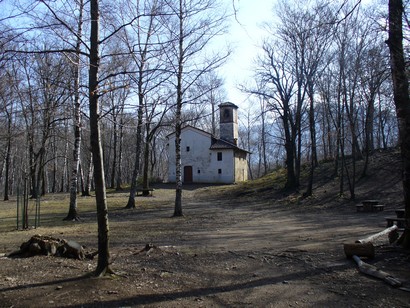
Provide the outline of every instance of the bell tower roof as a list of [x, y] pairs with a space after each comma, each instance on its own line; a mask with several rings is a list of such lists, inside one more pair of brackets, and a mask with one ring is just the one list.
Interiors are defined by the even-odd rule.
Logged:
[[226, 102], [219, 104], [220, 109], [222, 107], [229, 107], [237, 109], [239, 108], [238, 106], [230, 102]]

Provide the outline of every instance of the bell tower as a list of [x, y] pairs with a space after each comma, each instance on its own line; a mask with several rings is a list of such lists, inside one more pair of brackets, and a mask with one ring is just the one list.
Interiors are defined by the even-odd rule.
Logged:
[[238, 119], [237, 112], [238, 106], [230, 102], [226, 102], [219, 105], [220, 113], [220, 139], [224, 140], [237, 145], [238, 137], [238, 125], [237, 121]]

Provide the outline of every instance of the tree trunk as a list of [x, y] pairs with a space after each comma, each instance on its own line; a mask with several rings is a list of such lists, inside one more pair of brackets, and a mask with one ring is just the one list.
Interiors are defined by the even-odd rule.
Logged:
[[70, 197], [69, 210], [68, 214], [63, 220], [70, 220], [75, 221], [79, 220], [77, 208], [77, 198], [78, 176], [80, 158], [81, 140], [81, 116], [80, 93], [80, 52], [82, 29], [83, 17], [82, 19], [83, 9], [83, 0], [80, 0], [79, 5], [79, 15], [77, 35], [76, 51], [74, 65], [74, 135], [74, 140], [73, 157], [71, 177], [70, 186]]
[[123, 154], [122, 156], [123, 144], [123, 124], [124, 126], [123, 119], [123, 112], [121, 112], [121, 117], [119, 131], [120, 129], [119, 136], [119, 147], [118, 166], [116, 174], [117, 174], [116, 179], [116, 191], [121, 191], [122, 189], [122, 160]]
[[[67, 158], [68, 146], [68, 142], [65, 142], [64, 154], [63, 159], [63, 166], [62, 170], [61, 183], [60, 192], [65, 192], [66, 190], [66, 185], [67, 167]], [[67, 136], [67, 132], [65, 135]]]
[[29, 169], [30, 175], [29, 173], [30, 183], [30, 194], [33, 199], [37, 198], [36, 192], [35, 189], [37, 185], [36, 184], [36, 161], [34, 157], [35, 156], [34, 151], [33, 144], [31, 143], [35, 142], [33, 140], [29, 140], [29, 159], [30, 165]]
[[8, 116], [8, 120], [7, 133], [8, 131], [7, 138], [6, 161], [5, 162], [5, 178], [4, 197], [4, 201], [8, 201], [9, 199], [9, 175], [10, 167], [11, 147], [11, 138], [12, 140], [11, 133], [11, 124], [12, 119], [7, 110], [6, 111], [6, 112]]
[[[344, 187], [345, 169], [344, 164], [345, 166], [344, 146], [345, 140], [343, 136], [345, 136], [345, 128], [344, 121], [340, 120], [340, 127], [339, 142], [340, 150], [339, 155], [340, 163], [339, 180], [340, 178], [339, 187], [339, 196], [343, 196], [344, 192]], [[340, 115], [340, 117], [342, 117], [343, 111], [343, 106]]]
[[402, 245], [406, 248], [410, 248], [410, 108], [409, 83], [407, 78], [403, 47], [403, 36], [402, 21], [404, 9], [402, 0], [389, 0], [389, 37], [387, 42], [390, 51], [391, 67], [391, 71], [393, 83], [393, 92], [398, 122], [399, 133], [402, 162], [402, 177], [405, 211], [405, 231], [403, 235]]
[[100, 60], [99, 51], [99, 0], [90, 0], [91, 18], [90, 54], [89, 79], [89, 98], [90, 120], [90, 132], [91, 148], [93, 156], [94, 174], [97, 213], [98, 235], [98, 260], [97, 267], [94, 275], [101, 276], [107, 273], [113, 273], [110, 268], [109, 235], [108, 212], [105, 183], [103, 158], [101, 141], [100, 120], [100, 114], [98, 98], [99, 98], [98, 87], [98, 76]]
[[[136, 153], [133, 173], [132, 176], [130, 192], [127, 204], [124, 208], [135, 208], [135, 197], [137, 189], [137, 181], [139, 176], [141, 151], [142, 135], [143, 116], [144, 98], [141, 90], [140, 92], [139, 97], [138, 115], [136, 116], [138, 117], [136, 137]], [[142, 87], [142, 79], [139, 79], [139, 87]]]
[[157, 140], [155, 136], [153, 136], [153, 137], [150, 149], [150, 175], [151, 179], [158, 178], [159, 178], [159, 173], [156, 166], [157, 166], [157, 151], [156, 140]]
[[318, 164], [317, 156], [316, 141], [316, 134], [314, 110], [314, 100], [313, 83], [309, 81], [309, 86], [308, 93], [310, 101], [309, 116], [309, 121], [311, 148], [311, 157], [309, 175], [308, 183], [306, 191], [304, 194], [304, 197], [308, 197], [312, 195], [313, 189], [314, 171]]
[[179, 0], [179, 34], [178, 57], [177, 87], [177, 94], [175, 128], [175, 135], [176, 173], [176, 187], [175, 204], [173, 217], [183, 216], [182, 207], [182, 173], [181, 150], [181, 132], [182, 126], [181, 121], [181, 117], [183, 102], [183, 93], [182, 86], [184, 55], [183, 56], [184, 33], [184, 18], [183, 1]]
[[[263, 165], [264, 169], [263, 171], [263, 175], [266, 175], [268, 172], [268, 167], [266, 149], [266, 133], [265, 114], [265, 109], [263, 104], [262, 108], [261, 117], [261, 154], [263, 161]], [[261, 103], [264, 104], [264, 102]]]
[[77, 197], [78, 175], [79, 166], [80, 150], [81, 137], [80, 114], [80, 102], [79, 97], [77, 92], [75, 100], [76, 100], [74, 110], [75, 108], [75, 120], [74, 133], [75, 137], [74, 141], [73, 156], [72, 168], [70, 184], [70, 197], [69, 210], [68, 215], [63, 220], [70, 220], [75, 221], [79, 220], [77, 208]]
[[379, 135], [378, 148], [388, 149], [387, 148], [387, 142], [385, 134], [385, 122], [382, 111], [382, 105], [380, 97], [380, 91], [378, 94], [378, 105], [379, 123], [378, 127], [379, 131]]
[[114, 117], [113, 120], [113, 146], [112, 144], [113, 150], [113, 158], [109, 160], [112, 161], [111, 171], [110, 188], [113, 189], [115, 188], [115, 184], [117, 167], [117, 155], [118, 151], [117, 146], [118, 138], [117, 129], [117, 113], [116, 108], [113, 108]]
[[[53, 160], [53, 167], [52, 184], [51, 191], [52, 193], [56, 193], [57, 191], [57, 182], [58, 162], [57, 157], [54, 157]], [[53, 149], [56, 154], [57, 151], [57, 147], [56, 136], [54, 136], [54, 140]]]
[[370, 96], [368, 100], [368, 104], [366, 112], [365, 125], [365, 146], [364, 153], [365, 155], [364, 160], [364, 165], [361, 177], [365, 177], [367, 174], [368, 165], [369, 161], [369, 156], [374, 150], [374, 139], [373, 135], [374, 127], [374, 115], [375, 109], [374, 105], [375, 101], [375, 91], [371, 91]]
[[285, 161], [287, 172], [287, 176], [285, 186], [286, 189], [293, 189], [297, 187], [297, 177], [295, 173], [295, 147], [296, 147], [294, 138], [292, 138], [293, 134], [290, 127], [289, 120], [289, 108], [287, 103], [285, 106], [286, 110], [284, 110], [284, 114], [282, 117], [284, 128], [285, 137], [285, 141], [286, 163]]
[[308, 87], [308, 93], [310, 106], [309, 107], [309, 125], [311, 144], [311, 150], [312, 164], [316, 167], [318, 166], [316, 136], [316, 125], [315, 114], [314, 93], [314, 88], [313, 81], [310, 81]]
[[83, 167], [81, 160], [79, 163], [79, 174], [80, 182], [81, 196], [85, 196], [85, 183]]
[[91, 196], [91, 191], [94, 190], [94, 175], [93, 156], [91, 150], [90, 153], [90, 159], [88, 169], [86, 187], [86, 196]]
[[143, 193], [142, 193], [145, 197], [149, 195], [148, 187], [149, 189], [149, 173], [148, 175], [149, 169], [149, 158], [150, 148], [149, 150], [150, 143], [150, 139], [149, 134], [150, 136], [149, 127], [149, 123], [147, 123], [146, 126], [146, 130], [145, 134], [146, 134], [144, 147], [143, 162], [144, 160], [143, 169]]
[[174, 212], [173, 217], [183, 216], [182, 207], [182, 168], [181, 155], [181, 151], [180, 142], [181, 144], [180, 135], [181, 135], [180, 110], [179, 113], [177, 111], [177, 119], [175, 144], [176, 158], [176, 190], [175, 203]]

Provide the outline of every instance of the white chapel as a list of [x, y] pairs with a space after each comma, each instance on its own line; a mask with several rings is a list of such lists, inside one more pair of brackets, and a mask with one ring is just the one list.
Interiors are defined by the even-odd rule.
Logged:
[[[185, 126], [181, 132], [181, 151], [182, 173], [182, 179], [184, 183], [232, 183], [244, 181], [248, 179], [248, 165], [247, 156], [249, 152], [238, 147], [238, 118], [237, 111], [238, 107], [232, 103], [228, 102], [219, 105], [220, 115], [220, 138], [217, 138], [211, 134], [203, 130], [190, 126]], [[168, 171], [168, 182], [176, 182], [175, 134], [175, 132], [167, 136], [168, 140], [168, 152], [169, 156]]]

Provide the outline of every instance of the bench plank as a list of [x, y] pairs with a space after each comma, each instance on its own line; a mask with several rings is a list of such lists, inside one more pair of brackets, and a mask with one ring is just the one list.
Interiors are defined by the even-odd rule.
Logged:
[[390, 227], [394, 225], [396, 221], [396, 225], [400, 228], [404, 228], [405, 219], [404, 218], [390, 217], [386, 217], [387, 227]]

